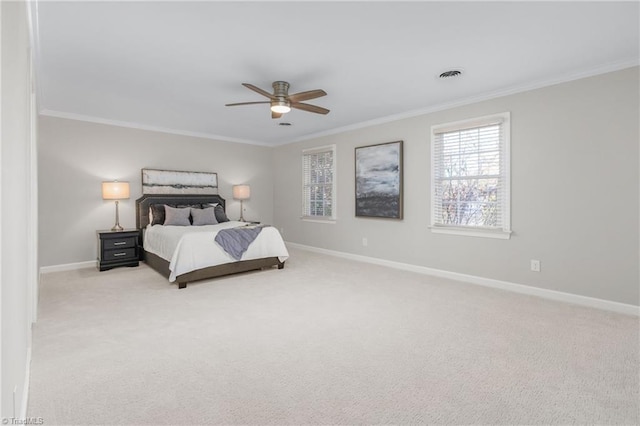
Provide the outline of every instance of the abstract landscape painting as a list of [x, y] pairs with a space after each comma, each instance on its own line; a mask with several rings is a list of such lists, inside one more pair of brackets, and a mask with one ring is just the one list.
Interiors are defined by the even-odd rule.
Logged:
[[217, 173], [203, 172], [172, 171], [168, 170], [142, 169], [142, 194], [217, 194], [218, 190]]
[[387, 143], [355, 148], [356, 209], [356, 216], [402, 219], [402, 209], [403, 205], [402, 192], [402, 141]]

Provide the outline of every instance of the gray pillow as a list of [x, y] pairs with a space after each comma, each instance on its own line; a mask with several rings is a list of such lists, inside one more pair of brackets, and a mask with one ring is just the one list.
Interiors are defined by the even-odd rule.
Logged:
[[221, 205], [217, 205], [214, 207], [215, 211], [215, 215], [218, 222], [219, 223], [227, 222], [230, 221], [226, 215], [224, 210]]
[[211, 225], [218, 224], [215, 214], [215, 208], [213, 207], [200, 209], [198, 208], [191, 208], [192, 223], [194, 226]]
[[191, 224], [189, 218], [190, 212], [190, 208], [175, 208], [165, 205], [165, 218], [164, 225], [185, 226], [190, 226]]
[[163, 204], [153, 204], [150, 206], [150, 210], [152, 214], [152, 218], [153, 218], [150, 222], [152, 226], [158, 224], [162, 225], [163, 223], [164, 225], [165, 217], [165, 205]]

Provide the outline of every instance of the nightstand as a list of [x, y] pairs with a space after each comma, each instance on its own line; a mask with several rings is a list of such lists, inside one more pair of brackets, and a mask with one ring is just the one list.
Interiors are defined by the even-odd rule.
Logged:
[[108, 231], [110, 230], [97, 231], [98, 243], [98, 270], [103, 271], [122, 266], [129, 266], [131, 267], [139, 265], [139, 254], [138, 247], [139, 231], [136, 229], [128, 229], [123, 231]]

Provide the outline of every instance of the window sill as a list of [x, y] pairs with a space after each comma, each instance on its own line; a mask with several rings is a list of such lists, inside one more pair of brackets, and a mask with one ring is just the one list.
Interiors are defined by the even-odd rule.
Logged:
[[306, 217], [301, 217], [301, 220], [305, 222], [318, 223], [331, 224], [335, 224], [337, 220], [333, 219], [324, 219], [320, 218], [308, 217], [304, 216]]
[[488, 238], [501, 239], [510, 239], [511, 231], [496, 230], [482, 229], [472, 229], [460, 227], [429, 226], [430, 230], [434, 233], [456, 235], [464, 236]]

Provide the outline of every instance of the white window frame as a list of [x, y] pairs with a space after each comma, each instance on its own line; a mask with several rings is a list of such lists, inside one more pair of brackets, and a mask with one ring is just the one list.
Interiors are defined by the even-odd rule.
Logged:
[[[433, 233], [437, 233], [490, 238], [509, 239], [512, 232], [511, 228], [510, 207], [511, 200], [510, 169], [510, 113], [507, 112], [431, 126], [431, 209], [430, 228]], [[500, 203], [502, 224], [500, 228], [474, 226], [463, 226], [442, 224], [438, 222], [436, 206], [443, 201], [437, 195], [436, 189], [438, 184], [438, 178], [436, 174], [436, 138], [438, 134], [491, 125], [499, 122], [502, 127], [502, 137], [500, 151], [501, 168], [500, 173], [502, 192]]]
[[[303, 150], [301, 159], [302, 173], [302, 206], [301, 204], [302, 214], [301, 219], [308, 222], [329, 223], [335, 223], [337, 218], [337, 166], [336, 145], [332, 144]], [[332, 207], [332, 212], [331, 216], [320, 216], [308, 215], [306, 209], [307, 199], [306, 201], [305, 189], [308, 184], [306, 181], [305, 170], [304, 172], [305, 157], [310, 154], [315, 154], [324, 153], [327, 152], [332, 152], [332, 175], [333, 179], [331, 184], [332, 192], [331, 191], [332, 197], [331, 201]]]

